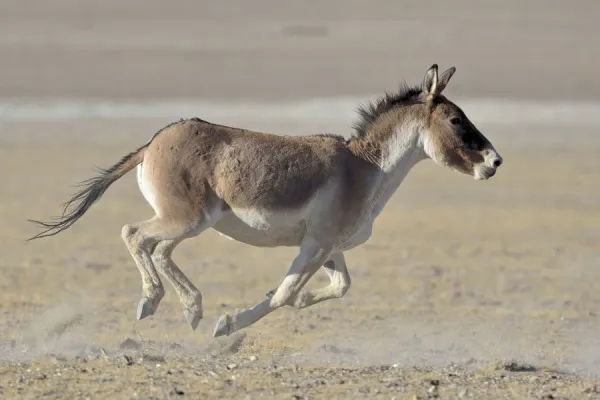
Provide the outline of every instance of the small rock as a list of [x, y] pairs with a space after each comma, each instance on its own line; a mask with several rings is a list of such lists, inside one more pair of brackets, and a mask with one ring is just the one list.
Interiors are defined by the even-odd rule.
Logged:
[[431, 385], [427, 391], [428, 393], [432, 394], [436, 392], [437, 392], [437, 386], [433, 385], [432, 386]]
[[368, 386], [365, 386], [358, 388], [358, 392], [363, 393], [370, 393], [371, 390], [370, 389]]
[[129, 338], [126, 338], [120, 343], [119, 348], [122, 349], [139, 349], [141, 346], [138, 342], [133, 339]]
[[134, 364], [133, 358], [127, 355], [123, 355], [123, 357], [127, 366], [130, 366]]
[[253, 355], [249, 357], [249, 360], [253, 362], [256, 361], [257, 361], [258, 357], [257, 359], [257, 356]]
[[176, 387], [173, 388], [173, 393], [180, 396], [184, 395], [186, 393], [183, 390], [179, 389]]
[[585, 393], [598, 393], [598, 388], [596, 384], [595, 384], [591, 387], [587, 387], [582, 391]]
[[237, 364], [233, 363], [229, 364], [228, 363], [227, 368], [228, 370], [232, 370], [236, 368], [237, 366]]

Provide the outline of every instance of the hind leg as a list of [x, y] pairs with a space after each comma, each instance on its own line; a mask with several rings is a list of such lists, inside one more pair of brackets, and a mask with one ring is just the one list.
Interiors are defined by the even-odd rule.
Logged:
[[143, 291], [143, 295], [138, 307], [137, 318], [142, 319], [150, 315], [154, 314], [158, 305], [164, 294], [164, 289], [156, 271], [151, 255], [151, 252], [156, 250], [156, 246], [160, 241], [171, 240], [180, 240], [193, 233], [199, 224], [193, 223], [188, 219], [162, 219], [157, 216], [153, 218], [134, 225], [125, 225], [122, 230], [122, 235], [123, 239], [142, 275]]
[[140, 272], [142, 280], [142, 298], [139, 303], [137, 311], [137, 319], [140, 320], [154, 314], [165, 293], [164, 288], [156, 270], [152, 262], [140, 248], [141, 243], [137, 239], [136, 235], [138, 231], [138, 224], [126, 225], [122, 228], [121, 236], [126, 245]]
[[184, 315], [192, 330], [195, 330], [203, 316], [202, 299], [202, 294], [177, 266], [172, 260], [171, 256], [174, 249], [183, 239], [177, 239], [175, 240], [165, 240], [158, 243], [155, 248], [152, 254], [152, 259], [156, 268], [171, 284], [174, 288], [184, 308]]

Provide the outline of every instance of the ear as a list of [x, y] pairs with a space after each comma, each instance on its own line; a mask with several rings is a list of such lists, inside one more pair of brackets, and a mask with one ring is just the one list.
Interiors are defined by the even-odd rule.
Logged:
[[438, 95], [444, 90], [448, 83], [451, 77], [452, 77], [456, 70], [457, 69], [453, 66], [442, 73], [440, 77], [439, 76], [439, 81], [436, 89], [436, 93], [434, 94]]
[[438, 64], [433, 64], [427, 71], [423, 80], [422, 89], [423, 93], [429, 96], [435, 93], [438, 83]]

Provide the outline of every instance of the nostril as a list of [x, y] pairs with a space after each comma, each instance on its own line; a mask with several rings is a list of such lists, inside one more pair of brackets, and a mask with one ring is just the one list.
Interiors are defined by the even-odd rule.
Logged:
[[500, 166], [502, 164], [502, 160], [500, 159], [495, 159], [493, 162], [493, 166], [496, 168]]

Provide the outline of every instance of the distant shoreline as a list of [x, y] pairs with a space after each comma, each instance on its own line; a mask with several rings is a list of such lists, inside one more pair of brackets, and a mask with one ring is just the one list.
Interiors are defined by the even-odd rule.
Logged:
[[[109, 119], [137, 118], [135, 119], [164, 118], [174, 119], [196, 117], [220, 122], [226, 119], [266, 119], [275, 121], [332, 123], [351, 122], [356, 118], [356, 108], [362, 103], [371, 100], [377, 96], [348, 96], [285, 101], [214, 101], [206, 99], [179, 99], [116, 101], [108, 100], [103, 101], [78, 99], [30, 100], [19, 102], [0, 101], [0, 122], [11, 121], [54, 121], [77, 120], [94, 118]], [[451, 98], [477, 123], [507, 125], [548, 123], [562, 125], [595, 126], [599, 124], [600, 102], [570, 101], [531, 101], [485, 98]]]

